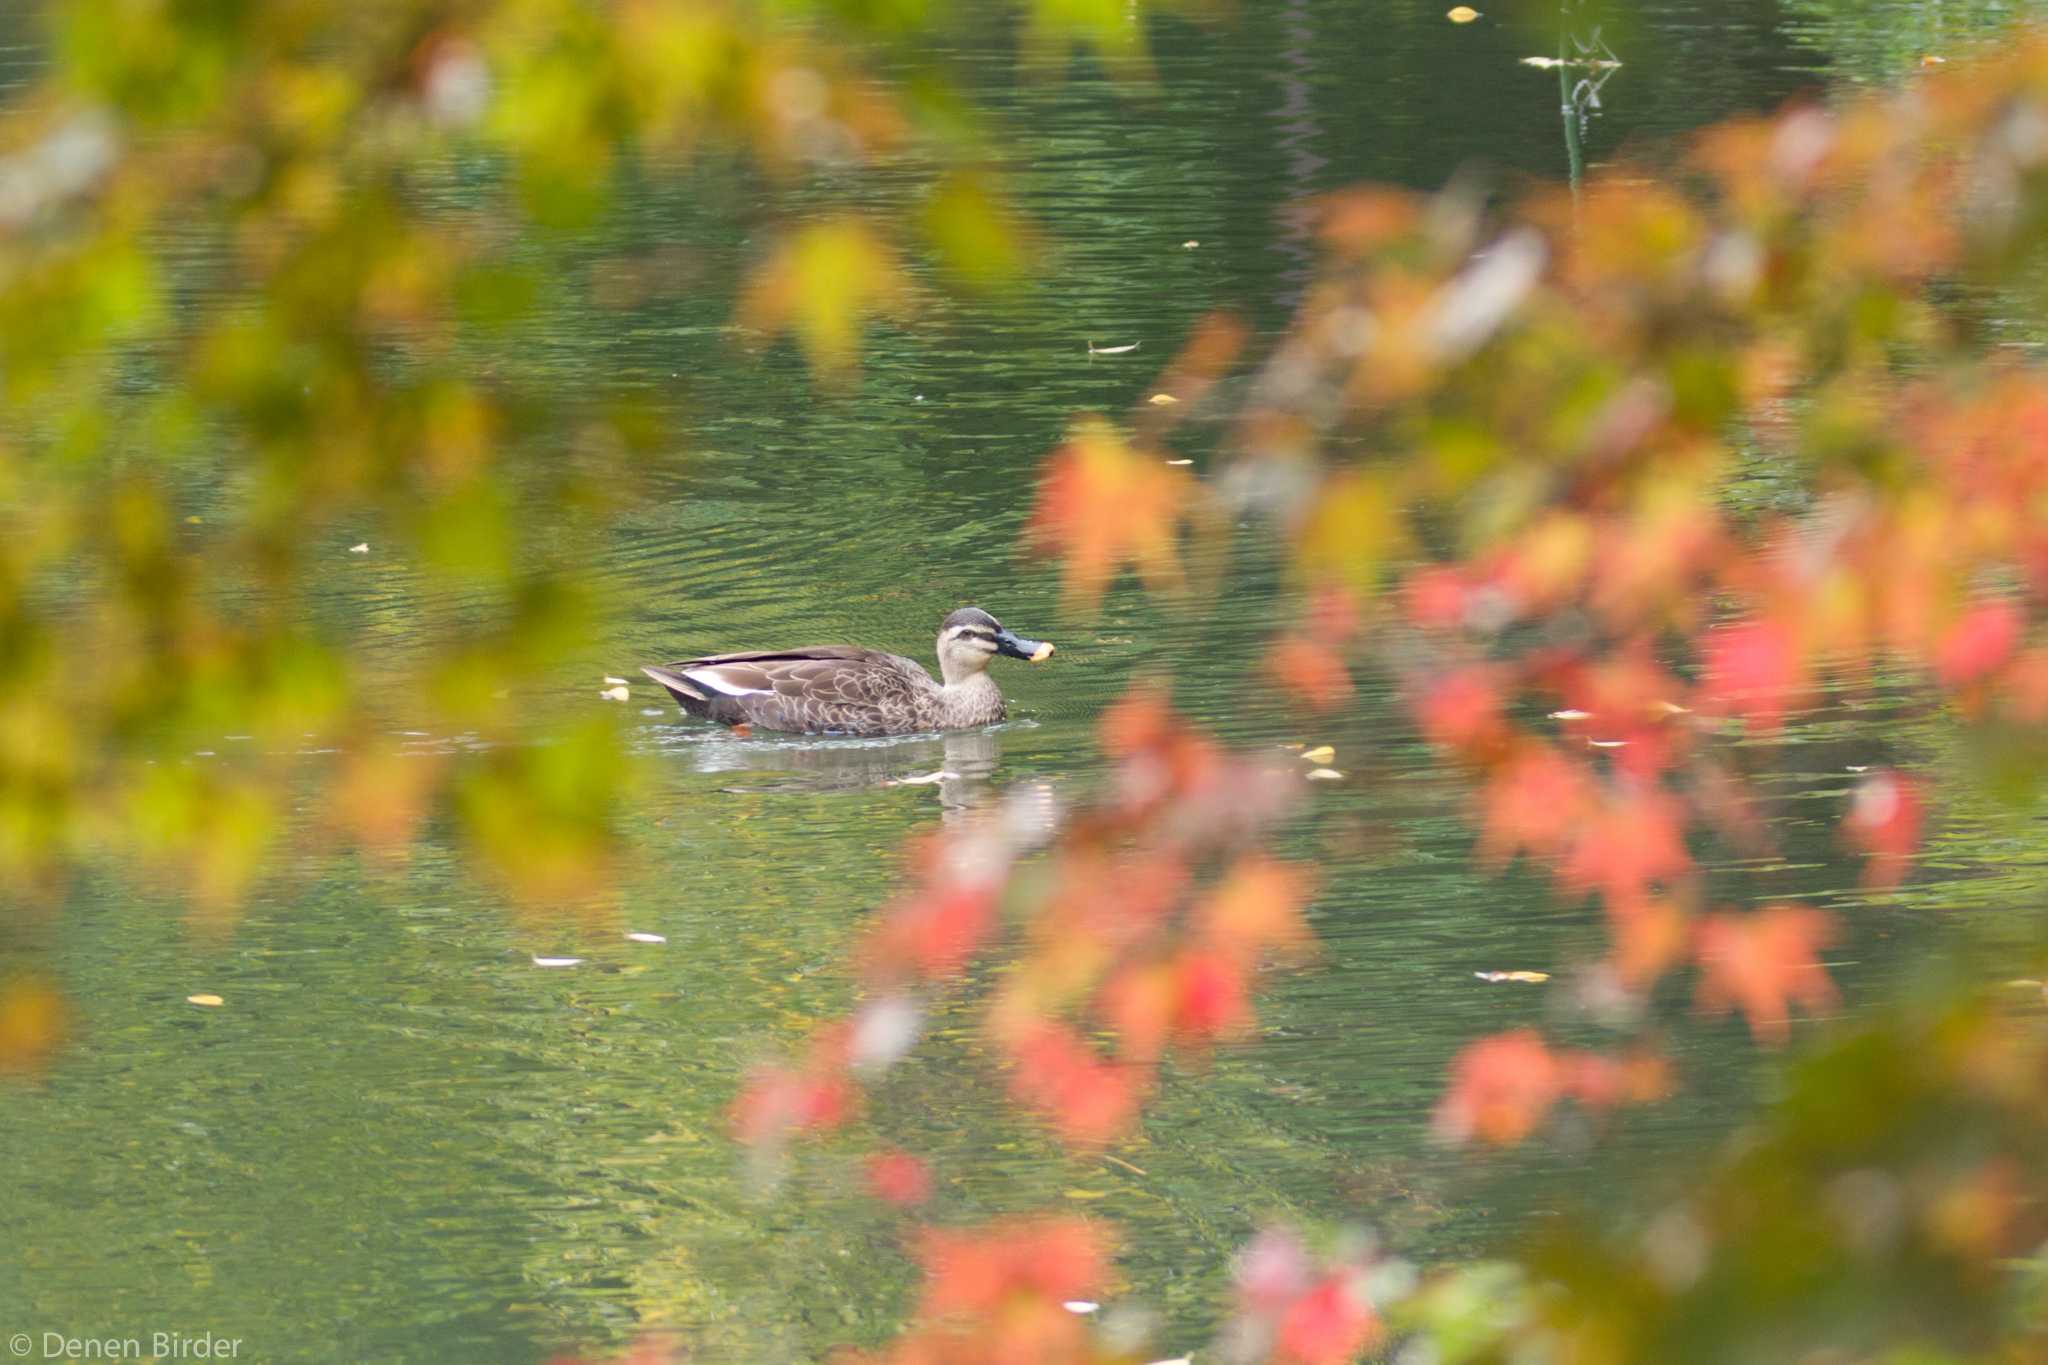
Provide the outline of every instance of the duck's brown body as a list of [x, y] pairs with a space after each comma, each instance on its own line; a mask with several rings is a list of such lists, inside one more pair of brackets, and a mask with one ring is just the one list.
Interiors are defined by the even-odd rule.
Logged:
[[666, 689], [688, 713], [719, 722], [781, 731], [879, 736], [984, 726], [1005, 718], [1002, 692], [984, 668], [997, 652], [1038, 661], [1053, 652], [1049, 644], [1017, 638], [979, 608], [965, 608], [946, 618], [937, 643], [944, 681], [936, 680], [917, 662], [893, 653], [839, 645], [706, 656], [642, 670]]

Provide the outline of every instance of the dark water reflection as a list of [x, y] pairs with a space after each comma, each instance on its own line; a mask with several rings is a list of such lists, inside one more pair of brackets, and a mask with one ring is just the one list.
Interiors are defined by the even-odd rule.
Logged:
[[[672, 1325], [711, 1359], [816, 1359], [829, 1343], [876, 1338], [905, 1308], [898, 1228], [860, 1198], [849, 1155], [811, 1152], [774, 1192], [754, 1184], [724, 1137], [723, 1111], [745, 1066], [849, 1005], [839, 952], [895, 884], [904, 838], [1024, 783], [1075, 796], [1094, 780], [1093, 718], [1135, 678], [1168, 679], [1183, 706], [1236, 743], [1332, 742], [1348, 781], [1322, 788], [1284, 843], [1322, 863], [1321, 960], [1274, 983], [1259, 1040], [1169, 1083], [1145, 1132], [1104, 1160], [1066, 1161], [996, 1102], [969, 1002], [932, 1021], [924, 1060], [887, 1082], [870, 1115], [879, 1134], [932, 1155], [943, 1222], [1043, 1204], [1112, 1215], [1125, 1227], [1124, 1296], [1159, 1308], [1174, 1350], [1200, 1343], [1232, 1248], [1264, 1216], [1367, 1223], [1423, 1258], [1480, 1250], [1560, 1202], [1613, 1188], [1573, 1146], [1471, 1165], [1432, 1151], [1424, 1129], [1446, 1058], [1474, 1034], [1550, 1017], [1558, 993], [1474, 982], [1474, 970], [1561, 967], [1596, 941], [1589, 913], [1557, 904], [1534, 874], [1487, 878], [1472, 869], [1457, 788], [1407, 733], [1392, 695], [1370, 693], [1336, 730], [1313, 730], [1262, 695], [1251, 662], [1285, 598], [1275, 554], [1248, 531], [1221, 603], [1185, 616], [1119, 590], [1095, 618], [1063, 618], [1052, 577], [1015, 554], [1035, 466], [1075, 411], [1125, 409], [1204, 310], [1230, 304], [1269, 332], [1283, 322], [1308, 265], [1289, 202], [1363, 178], [1433, 186], [1470, 167], [1503, 184], [1566, 171], [1555, 77], [1517, 64], [1556, 47], [1554, 31], [1322, 0], [1293, 0], [1225, 30], [1163, 25], [1158, 93], [1122, 94], [1079, 71], [1063, 83], [1017, 81], [997, 34], [948, 57], [998, 110], [1026, 196], [1057, 252], [1048, 284], [1006, 304], [950, 304], [873, 344], [857, 391], [815, 393], [792, 358], [733, 351], [722, 298], [668, 298], [621, 310], [560, 309], [532, 340], [528, 362], [569, 388], [621, 385], [676, 417], [692, 446], [654, 473], [594, 567], [618, 611], [612, 642], [566, 690], [684, 653], [843, 639], [927, 659], [939, 617], [971, 600], [1061, 647], [1046, 667], [1003, 669], [1014, 720], [987, 733], [873, 742], [737, 736], [684, 721], [663, 698], [635, 685], [630, 730], [654, 773], [631, 831], [647, 859], [613, 918], [565, 925], [508, 915], [435, 840], [397, 867], [310, 853], [223, 943], [198, 941], [114, 876], [84, 889], [63, 920], [60, 971], [82, 1009], [84, 1042], [43, 1085], [0, 1109], [0, 1331], [242, 1336], [253, 1360], [518, 1361]], [[1617, 6], [1604, 35], [1625, 61], [1586, 132], [1590, 161], [1815, 86], [1832, 57], [1874, 70], [1876, 48], [1829, 7], [1744, 3]], [[1828, 834], [1867, 729], [1815, 724], [1779, 752], [1787, 847], [1775, 862], [1715, 867], [1742, 896], [1842, 897], [1853, 879]], [[1755, 1098], [1754, 1053], [1735, 1023], [1681, 1034], [1688, 1095], [1609, 1134], [1609, 1145], [1671, 1152], [1720, 1130]], [[649, 189], [622, 205], [616, 229], [627, 244], [688, 243], [708, 281], [740, 259], [733, 207]], [[372, 558], [336, 575], [327, 606], [377, 650], [403, 647], [422, 611], [411, 575]], [[1860, 916], [1835, 965], [1851, 996], [1881, 986], [1931, 931], [1898, 909]], [[1141, 344], [1127, 356], [1090, 356], [1087, 341]], [[200, 989], [224, 996], [220, 1011], [182, 1005]]]

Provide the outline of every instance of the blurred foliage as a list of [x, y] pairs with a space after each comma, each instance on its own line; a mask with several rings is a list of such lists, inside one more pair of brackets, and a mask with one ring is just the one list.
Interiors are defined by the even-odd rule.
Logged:
[[[2048, 709], [2048, 371], [1989, 344], [2000, 310], [2026, 306], [2048, 243], [2048, 40], [2030, 38], [1950, 62], [1909, 63], [1896, 90], [1710, 129], [1664, 172], [1632, 166], [1496, 207], [1459, 185], [1434, 197], [1364, 188], [1315, 206], [1324, 264], [1285, 335], [1243, 364], [1244, 329], [1221, 319], [1200, 332], [1123, 426], [1084, 416], [1045, 466], [1033, 528], [1037, 548], [1061, 560], [1071, 602], [1097, 603], [1129, 568], [1154, 590], [1181, 591], [1183, 554], [1253, 513], [1290, 542], [1305, 612], [1277, 632], [1265, 674], [1318, 712], [1343, 704], [1354, 666], [1392, 670], [1420, 735], [1470, 778], [1480, 859], [1537, 863], [1567, 903], [1595, 902], [1609, 931], [1606, 955], [1557, 984], [1549, 1023], [1476, 1040], [1451, 1062], [1435, 1129], [1443, 1142], [1505, 1145], [1538, 1138], [1567, 1103], [1597, 1118], [1685, 1083], [1668, 1051], [1670, 983], [1689, 979], [1695, 1014], [1738, 1012], [1765, 1046], [1838, 1003], [1822, 954], [1840, 930], [1834, 914], [1772, 894], [1780, 816], [1767, 796], [1788, 723], [1845, 697], [1930, 697], [2013, 806], [2035, 802]], [[1223, 1359], [1334, 1362], [1352, 1359], [1390, 1320], [1408, 1360], [2038, 1359], [2048, 1340], [2041, 1300], [2048, 1189], [2042, 983], [2028, 976], [1991, 1001], [1972, 983], [1893, 1008], [1796, 1068], [1784, 1103], [1658, 1211], [1604, 1213], [1544, 1237], [1511, 1262], [1452, 1271], [1413, 1287], [1403, 1266], [1354, 1245], [1317, 1267], [1288, 1233], [1248, 1249], [1237, 1276], [1245, 1309], [1215, 1346]], [[1051, 834], [1050, 876], [1013, 879], [1016, 939], [988, 996], [989, 1029], [1016, 1100], [1071, 1145], [1090, 1149], [1138, 1123], [1153, 1057], [1182, 1036], [1207, 1047], [1250, 1013], [1245, 960], [1208, 961], [1202, 907], [1231, 897], [1189, 886], [1212, 854], [1226, 888], [1260, 865], [1247, 849], [1279, 789], [1243, 773], [1154, 698], [1134, 698], [1104, 717], [1113, 794]], [[1126, 1360], [1115, 1333], [1078, 1334], [1050, 1313], [1063, 1274], [982, 1265], [986, 1243], [949, 1241], [953, 1258], [926, 1258], [928, 1292], [949, 1300], [958, 1277], [1000, 1284], [947, 1321], [915, 1322], [884, 1359]], [[872, 1058], [866, 1014], [821, 1035], [802, 1065], [759, 1077], [737, 1114], [740, 1135], [762, 1147], [850, 1122]], [[1909, 877], [1943, 793], [1903, 761], [1864, 767], [1837, 825], [1876, 894]], [[988, 886], [965, 898], [938, 881], [878, 929], [916, 981], [956, 975], [995, 944]], [[1224, 374], [1242, 364], [1247, 390], [1220, 479], [1181, 478], [1175, 439]], [[1295, 871], [1260, 876], [1247, 913], [1280, 946], [1303, 889]], [[999, 884], [1012, 858], [970, 848], [937, 861]], [[869, 1010], [916, 1011], [885, 972]], [[1741, 488], [1761, 468], [1776, 485], [1769, 509]], [[1601, 1046], [1564, 1048], [1545, 1036], [1568, 1030]]]
[[[675, 442], [631, 405], [544, 391], [507, 358], [541, 288], [537, 250], [599, 229], [621, 178], [740, 174], [757, 187], [774, 233], [736, 299], [739, 321], [768, 339], [787, 330], [826, 377], [851, 367], [864, 323], [916, 307], [906, 263], [928, 256], [965, 283], [1000, 284], [1029, 261], [1029, 235], [992, 174], [972, 115], [925, 64], [921, 39], [948, 16], [923, 2], [749, 4], [715, 0], [186, 3], [53, 4], [48, 69], [0, 118], [0, 125], [0, 895], [0, 952], [32, 950], [35, 918], [88, 856], [166, 870], [209, 920], [233, 914], [286, 825], [280, 804], [310, 791], [318, 827], [373, 849], [397, 850], [440, 811], [517, 900], [558, 912], [601, 903], [622, 855], [615, 818], [633, 783], [608, 714], [562, 713], [559, 667], [594, 638], [603, 608], [577, 574], [575, 544], [605, 525], [642, 462]], [[459, 608], [433, 614], [397, 661], [365, 674], [343, 629], [316, 627], [307, 602], [328, 577], [402, 563]], [[1077, 50], [1142, 67], [1144, 12], [1126, 4], [1042, 0], [1016, 13], [1020, 44], [1055, 65]], [[390, 734], [400, 708], [410, 724], [474, 737], [483, 757], [399, 759]], [[852, 169], [883, 167], [920, 188], [887, 214], [839, 199]], [[653, 259], [591, 276], [593, 303], [660, 274]], [[917, 78], [882, 84], [880, 65]]]

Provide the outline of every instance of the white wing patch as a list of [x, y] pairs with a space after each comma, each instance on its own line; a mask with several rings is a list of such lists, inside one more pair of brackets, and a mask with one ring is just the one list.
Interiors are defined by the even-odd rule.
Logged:
[[716, 668], [683, 670], [683, 676], [725, 695], [737, 697], [755, 695], [773, 696], [772, 690], [740, 686], [721, 676]]

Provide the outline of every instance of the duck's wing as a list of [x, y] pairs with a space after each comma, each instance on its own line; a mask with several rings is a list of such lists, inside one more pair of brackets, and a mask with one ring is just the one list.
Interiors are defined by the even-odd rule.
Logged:
[[664, 683], [673, 687], [671, 679], [687, 681], [707, 701], [728, 697], [775, 728], [850, 728], [859, 716], [931, 683], [928, 673], [914, 661], [893, 654], [847, 646], [818, 646], [798, 649], [708, 656], [667, 665]]

